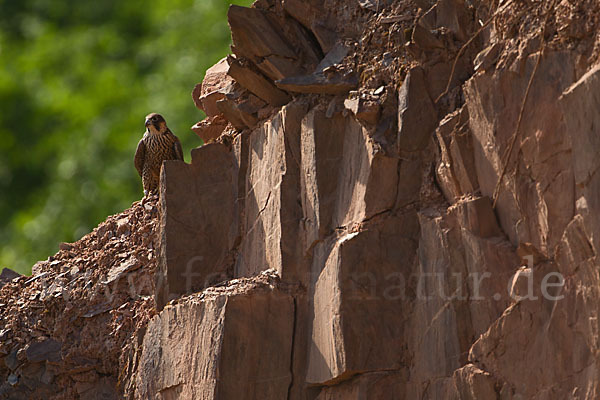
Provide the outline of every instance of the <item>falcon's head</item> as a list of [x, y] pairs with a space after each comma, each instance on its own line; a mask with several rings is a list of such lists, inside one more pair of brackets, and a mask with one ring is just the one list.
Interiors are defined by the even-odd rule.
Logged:
[[156, 135], [165, 133], [168, 130], [165, 119], [159, 114], [155, 113], [151, 113], [146, 116], [145, 123], [148, 132], [152, 134], [156, 134]]

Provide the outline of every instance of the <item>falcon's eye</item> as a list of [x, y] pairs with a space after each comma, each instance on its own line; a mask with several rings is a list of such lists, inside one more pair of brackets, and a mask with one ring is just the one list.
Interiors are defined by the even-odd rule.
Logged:
[[156, 122], [158, 119], [155, 115], [153, 118], [152, 116], [152, 121]]

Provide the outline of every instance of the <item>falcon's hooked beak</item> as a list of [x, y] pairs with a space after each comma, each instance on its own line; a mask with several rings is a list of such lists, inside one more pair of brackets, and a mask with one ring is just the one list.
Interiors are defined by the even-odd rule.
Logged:
[[146, 119], [145, 122], [145, 126], [148, 127], [152, 124], [152, 123], [151, 119]]

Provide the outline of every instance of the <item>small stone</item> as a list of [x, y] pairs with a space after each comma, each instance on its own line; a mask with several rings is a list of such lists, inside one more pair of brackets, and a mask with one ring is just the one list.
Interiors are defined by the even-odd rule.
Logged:
[[12, 329], [8, 328], [6, 329], [4, 329], [0, 330], [0, 342], [1, 342], [5, 341], [8, 337], [8, 336], [12, 331]]
[[59, 249], [64, 251], [68, 251], [73, 249], [73, 245], [69, 243], [62, 242], [59, 246]]
[[8, 377], [7, 381], [11, 386], [15, 386], [18, 382], [19, 380], [18, 376], [14, 374], [10, 374]]
[[26, 353], [29, 346], [26, 346], [26, 347], [19, 349], [16, 354], [16, 357], [18, 361], [22, 361], [26, 359]]
[[121, 219], [117, 221], [117, 234], [120, 235], [128, 236], [130, 233], [130, 227], [129, 220], [127, 217]]
[[46, 264], [48, 262], [44, 261], [40, 261], [33, 265], [32, 270], [32, 275], [34, 275], [34, 276], [42, 272], [43, 268]]

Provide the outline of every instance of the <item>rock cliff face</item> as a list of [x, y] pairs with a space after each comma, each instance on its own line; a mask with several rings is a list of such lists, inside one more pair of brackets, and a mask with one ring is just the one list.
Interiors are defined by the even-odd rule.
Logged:
[[[598, 398], [600, 276], [597, 252], [600, 247], [600, 134], [600, 67], [595, 67], [599, 50], [600, 6], [592, 2], [486, 2], [455, 0], [421, 1], [258, 0], [251, 9], [232, 6], [228, 16], [233, 38], [232, 54], [214, 66], [193, 92], [194, 103], [208, 115], [192, 129], [208, 143], [192, 152], [192, 163], [166, 162], [162, 170], [157, 233], [158, 259], [156, 273], [146, 255], [157, 312], [129, 318], [117, 372], [88, 363], [92, 379], [68, 373], [43, 373], [64, 365], [65, 349], [72, 336], [15, 339], [9, 328], [0, 330], [3, 384], [0, 395], [48, 393], [49, 387], [87, 398], [83, 389], [104, 388], [105, 398], [154, 399], [591, 399]], [[31, 290], [29, 280], [7, 276], [1, 299], [8, 302]], [[125, 268], [112, 270], [117, 279], [141, 273]], [[32, 343], [45, 342], [41, 356]], [[118, 393], [107, 390], [118, 380]]]

